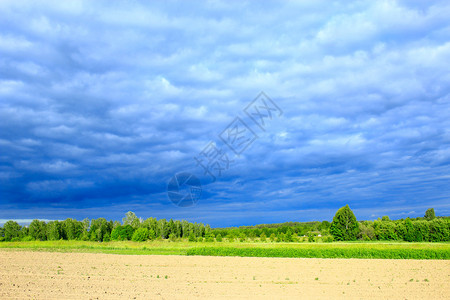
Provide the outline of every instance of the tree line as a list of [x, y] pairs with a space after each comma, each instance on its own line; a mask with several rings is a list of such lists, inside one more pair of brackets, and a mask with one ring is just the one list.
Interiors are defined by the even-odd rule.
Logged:
[[436, 217], [433, 207], [427, 210], [423, 218], [412, 219], [408, 218], [399, 220], [390, 220], [388, 216], [384, 216], [378, 220], [357, 222], [355, 217], [348, 204], [337, 211], [330, 228], [330, 232], [336, 240], [362, 240], [366, 241], [375, 240], [389, 241], [396, 240], [401, 240], [409, 242], [441, 242], [450, 241], [450, 219], [447, 217]]
[[105, 218], [91, 219], [93, 220], [86, 219], [79, 221], [69, 218], [63, 221], [51, 221], [47, 223], [40, 220], [34, 220], [27, 226], [22, 226], [14, 221], [7, 221], [0, 229], [0, 241], [62, 240], [104, 241], [119, 240], [125, 240], [142, 241], [156, 239], [168, 239], [187, 238], [192, 240], [207, 235], [211, 230], [210, 226], [202, 223], [194, 223], [183, 220], [182, 221], [151, 218], [143, 220], [139, 218], [132, 212], [128, 212], [122, 222], [109, 220], [108, 222]]
[[33, 220], [29, 226], [20, 226], [16, 221], [8, 221], [0, 229], [0, 241], [65, 240], [101, 241], [122, 240], [144, 241], [158, 239], [167, 239], [174, 240], [183, 239], [193, 242], [203, 241], [210, 242], [234, 241], [279, 242], [316, 242], [349, 241], [359, 240], [368, 241], [376, 240], [389, 241], [395, 240], [413, 242], [439, 242], [450, 241], [450, 217], [436, 217], [433, 209], [428, 209], [423, 218], [391, 220], [386, 216], [374, 221], [358, 221], [348, 205], [338, 209], [331, 223], [327, 221], [301, 222], [290, 222], [275, 224], [263, 224], [252, 226], [217, 228], [212, 229], [209, 225], [185, 221], [150, 218], [144, 220], [139, 218], [132, 212], [128, 212], [121, 221], [108, 221], [103, 218], [78, 221], [70, 218], [63, 221], [51, 221], [47, 223], [39, 220]]

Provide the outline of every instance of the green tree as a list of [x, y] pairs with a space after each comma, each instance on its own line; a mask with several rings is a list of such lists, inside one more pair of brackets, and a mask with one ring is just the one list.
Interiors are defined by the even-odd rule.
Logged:
[[17, 222], [13, 221], [7, 221], [4, 225], [3, 227], [4, 231], [4, 236], [6, 241], [10, 241], [13, 239], [19, 238], [20, 234], [21, 227]]
[[168, 238], [169, 234], [169, 228], [168, 223], [166, 219], [161, 219], [157, 221], [158, 232], [159, 232], [161, 238], [166, 239]]
[[34, 240], [38, 240], [42, 241], [46, 240], [47, 235], [46, 232], [46, 223], [43, 221], [41, 221], [36, 219], [32, 221], [29, 226], [29, 234]]
[[286, 233], [285, 237], [285, 241], [288, 242], [292, 242], [294, 241], [292, 229], [290, 228], [289, 228]]
[[177, 238], [176, 234], [174, 233], [170, 233], [169, 235], [169, 239], [171, 242], [175, 242]]
[[331, 223], [327, 221], [324, 221], [320, 224], [319, 229], [323, 236], [324, 235], [328, 233], [331, 225]]
[[139, 242], [146, 241], [148, 238], [149, 234], [149, 230], [146, 228], [137, 228], [139, 229], [135, 230], [132, 236], [132, 240], [135, 241]]
[[410, 242], [414, 242], [415, 240], [415, 229], [413, 225], [413, 223], [410, 218], [407, 218], [404, 222], [405, 232], [404, 236], [404, 240]]
[[378, 240], [397, 240], [398, 238], [396, 231], [396, 227], [394, 222], [390, 221], [382, 221], [376, 220], [378, 221], [375, 221], [373, 226], [375, 235], [376, 236]]
[[446, 242], [450, 241], [450, 220], [440, 219], [437, 218], [429, 222], [430, 224], [430, 230], [429, 237], [430, 241], [435, 242], [447, 241]]
[[136, 216], [134, 212], [129, 211], [129, 212], [126, 213], [125, 218], [122, 219], [124, 227], [125, 225], [129, 225], [131, 226], [135, 229], [138, 229], [136, 228], [140, 227], [140, 221], [138, 217]]
[[435, 213], [434, 208], [429, 208], [425, 213], [424, 218], [429, 221], [434, 219], [435, 217]]
[[111, 233], [111, 231], [112, 223], [108, 222], [105, 218], [97, 218], [99, 219], [95, 219], [91, 220], [91, 224], [89, 232], [90, 234], [90, 240], [95, 241], [103, 241], [103, 239], [106, 233]]
[[111, 239], [114, 240], [131, 240], [134, 232], [133, 226], [132, 228], [131, 225], [126, 225], [124, 226], [119, 226], [113, 229], [111, 233]]
[[151, 241], [152, 240], [156, 238], [156, 234], [154, 230], [153, 229], [149, 229], [148, 237]]
[[354, 214], [347, 204], [338, 210], [335, 215], [331, 224], [330, 228], [330, 232], [334, 237], [337, 240], [343, 241], [356, 240], [357, 235], [359, 231], [359, 225]]
[[174, 225], [174, 232], [177, 238], [181, 238], [182, 236], [182, 223], [178, 220], [176, 220]]
[[61, 222], [62, 236], [65, 239], [69, 240], [73, 240], [81, 238], [85, 225], [83, 222], [78, 221], [74, 219], [69, 218]]
[[360, 225], [360, 231], [358, 234], [358, 239], [366, 241], [373, 240], [375, 239], [375, 231], [372, 222], [366, 221], [365, 221], [361, 224]]

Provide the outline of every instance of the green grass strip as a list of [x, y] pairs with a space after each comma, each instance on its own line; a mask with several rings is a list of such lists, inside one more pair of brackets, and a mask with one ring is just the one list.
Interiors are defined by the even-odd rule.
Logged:
[[54, 241], [0, 242], [0, 249], [15, 251], [25, 251], [74, 252], [78, 253], [83, 252], [117, 254], [150, 255], [190, 255], [223, 256], [270, 257], [293, 257], [316, 258], [369, 258], [392, 259], [450, 259], [450, 243], [413, 243], [399, 242], [395, 243], [377, 242], [350, 242], [320, 243], [197, 243], [182, 241], [170, 242], [166, 240], [144, 242], [116, 241], [99, 243], [86, 241]]
[[260, 257], [279, 257], [302, 258], [354, 258], [377, 259], [450, 259], [450, 251], [442, 249], [382, 249], [360, 248], [272, 248], [245, 248], [223, 247], [200, 247], [187, 250], [187, 255], [218, 256]]

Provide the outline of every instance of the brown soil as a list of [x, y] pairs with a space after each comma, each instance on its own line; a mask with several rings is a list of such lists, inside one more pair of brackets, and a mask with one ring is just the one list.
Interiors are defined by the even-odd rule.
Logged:
[[0, 299], [20, 299], [27, 298], [50, 299], [168, 299], [217, 298], [227, 299], [248, 298], [285, 299], [289, 298], [304, 299], [354, 299], [450, 299], [450, 261], [424, 260], [313, 259], [216, 257], [156, 256], [118, 255], [83, 253], [60, 253], [0, 250]]

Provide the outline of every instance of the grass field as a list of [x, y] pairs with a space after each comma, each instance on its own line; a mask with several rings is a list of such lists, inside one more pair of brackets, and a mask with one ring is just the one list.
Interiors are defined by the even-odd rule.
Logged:
[[328, 243], [211, 243], [196, 243], [181, 241], [176, 242], [162, 241], [140, 242], [122, 241], [108, 242], [66, 241], [59, 241], [4, 242], [0, 243], [0, 248], [17, 250], [22, 249], [38, 251], [77, 252], [103, 253], [145, 255], [153, 254], [164, 255], [191, 255], [224, 256], [263, 257], [297, 257], [320, 258], [372, 258], [395, 259], [450, 259], [450, 243], [407, 243], [401, 242], [391, 243], [374, 242]]

